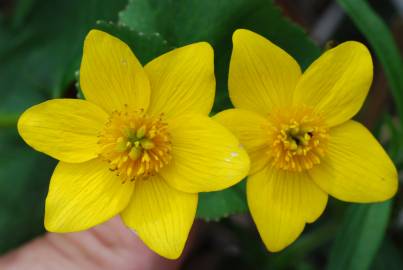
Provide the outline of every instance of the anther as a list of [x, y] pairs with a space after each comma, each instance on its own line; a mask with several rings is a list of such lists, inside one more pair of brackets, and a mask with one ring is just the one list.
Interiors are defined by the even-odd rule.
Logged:
[[292, 108], [277, 109], [269, 114], [269, 120], [270, 124], [263, 127], [267, 130], [269, 140], [268, 153], [271, 157], [272, 164], [279, 169], [295, 171], [303, 171], [311, 168], [316, 164], [320, 163], [320, 159], [325, 153], [325, 148], [328, 136], [328, 131], [322, 120], [321, 116], [315, 114], [313, 110], [307, 107], [301, 108]]
[[153, 175], [169, 162], [171, 158], [170, 153], [171, 146], [170, 137], [167, 128], [167, 124], [160, 119], [151, 117], [145, 114], [143, 109], [136, 111], [130, 111], [126, 103], [123, 113], [118, 111], [114, 111], [104, 129], [100, 134], [98, 142], [101, 150], [100, 157], [109, 162], [111, 171], [115, 171], [123, 180], [122, 182], [131, 181], [138, 179], [143, 179], [151, 175]]

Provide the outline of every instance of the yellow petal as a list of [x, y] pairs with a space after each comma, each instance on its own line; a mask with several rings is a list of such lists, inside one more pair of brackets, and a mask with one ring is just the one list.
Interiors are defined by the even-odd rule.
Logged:
[[168, 185], [160, 176], [156, 175], [145, 180], [136, 181], [132, 199], [128, 206], [122, 213], [122, 217], [125, 224], [135, 230], [147, 246], [160, 255], [170, 259], [176, 259], [181, 255], [196, 214], [198, 195], [180, 192]]
[[103, 108], [108, 112], [115, 110], [122, 110], [125, 104], [135, 110], [142, 108], [147, 110], [150, 96], [150, 88], [147, 76], [143, 68], [136, 57], [127, 45], [119, 39], [99, 30], [91, 30], [85, 40], [83, 54], [80, 71], [80, 85], [86, 99], [91, 101]]
[[231, 109], [220, 112], [212, 118], [217, 121], [228, 129], [237, 137], [241, 144], [245, 148], [249, 155], [251, 162], [251, 166], [249, 174], [253, 174], [260, 170], [268, 163], [269, 159], [267, 143], [267, 126], [268, 124], [266, 119], [257, 113], [251, 111], [240, 109]]
[[233, 35], [233, 48], [230, 65], [229, 74], [229, 92], [231, 100], [235, 107], [255, 111], [266, 115], [274, 107], [281, 107], [286, 106], [292, 103], [292, 96], [296, 85], [301, 75], [300, 67], [296, 61], [283, 50], [263, 37], [248, 30], [238, 29]]
[[96, 159], [83, 163], [75, 164], [59, 162], [52, 176], [51, 180], [45, 208], [45, 226], [48, 231], [55, 232], [71, 232], [84, 230], [106, 221], [121, 212], [127, 205], [133, 191], [133, 184], [130, 182], [122, 183], [121, 179], [108, 169], [108, 164], [100, 159]]
[[149, 113], [156, 115], [163, 113], [169, 117], [177, 116], [186, 113], [198, 113], [207, 115], [211, 110], [214, 101], [215, 87], [213, 50], [209, 44], [204, 42], [200, 42], [179, 48], [165, 54], [155, 59], [146, 65], [145, 69], [150, 79], [151, 89], [152, 89], [149, 109]]
[[397, 172], [392, 162], [381, 146], [366, 128], [357, 122], [353, 121], [349, 121], [331, 129], [329, 143], [326, 155], [318, 166], [315, 166], [310, 172], [313, 179], [320, 187], [331, 195], [343, 201], [356, 202], [376, 202], [386, 200], [390, 198], [396, 193], [398, 182]]
[[289, 172], [272, 168], [268, 166], [256, 174], [249, 177], [247, 181], [247, 199], [251, 214], [264, 243], [269, 251], [275, 252], [283, 249], [296, 240], [303, 230], [306, 223], [314, 222], [323, 212], [327, 203], [327, 195], [312, 181], [307, 173], [301, 173]]
[[62, 161], [75, 163], [82, 162], [95, 158], [99, 154], [98, 140], [97, 136], [108, 119], [108, 115], [101, 109], [95, 105], [87, 101], [74, 99], [54, 99], [42, 103], [32, 107], [25, 111], [18, 120], [18, 129], [19, 133], [26, 143], [38, 151], [42, 152]]
[[304, 104], [314, 107], [316, 111], [323, 115], [328, 125], [333, 126], [340, 124], [348, 120], [358, 112], [362, 105], [366, 97], [372, 81], [373, 71], [371, 56], [368, 50], [363, 44], [353, 41], [349, 41], [327, 51], [310, 66], [303, 74], [295, 92], [294, 100], [295, 104]]
[[187, 115], [170, 120], [168, 124], [172, 143], [172, 159], [168, 165], [161, 170], [161, 174], [168, 183], [179, 190], [192, 193], [213, 191], [224, 189], [237, 183], [247, 175], [249, 168], [249, 159], [245, 150], [241, 147], [239, 142], [233, 134], [217, 122], [203, 115]]

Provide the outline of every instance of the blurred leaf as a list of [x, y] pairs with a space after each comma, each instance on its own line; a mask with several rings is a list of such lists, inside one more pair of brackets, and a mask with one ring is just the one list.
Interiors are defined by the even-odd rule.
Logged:
[[[248, 28], [266, 37], [287, 51], [298, 60], [303, 68], [304, 68], [320, 54], [320, 50], [306, 35], [302, 29], [284, 17], [279, 9], [271, 1], [263, 0], [212, 0], [208, 1], [190, 0], [180, 0], [176, 1], [164, 0], [130, 0], [126, 9], [119, 14], [119, 23], [139, 33], [147, 34], [160, 33], [161, 37], [173, 48], [200, 41], [207, 41], [214, 47], [215, 55], [215, 72], [217, 80], [217, 88], [215, 104], [213, 110], [215, 112], [232, 107], [228, 96], [227, 83], [228, 70], [232, 45], [231, 37], [233, 32], [239, 28]], [[224, 191], [201, 194], [198, 213], [200, 217], [211, 219], [217, 219], [232, 213], [246, 211], [245, 194], [237, 186]]]
[[1, 20], [0, 25], [0, 91], [2, 95], [0, 102], [0, 150], [1, 154], [0, 177], [0, 253], [10, 249], [42, 232], [43, 232], [43, 205], [52, 169], [55, 162], [41, 154], [30, 149], [19, 139], [15, 129], [15, 124], [19, 113], [27, 107], [53, 97], [59, 97], [66, 88], [74, 79], [74, 72], [77, 68], [81, 57], [82, 43], [87, 32], [97, 19], [116, 19], [118, 11], [124, 7], [126, 0], [108, 1], [109, 0], [69, 1], [55, 0], [28, 1], [20, 0], [13, 25], [7, 25], [11, 20]]
[[[369, 269], [384, 236], [389, 216], [391, 205], [391, 200], [380, 204], [364, 205], [352, 205], [346, 215], [345, 224], [333, 247], [328, 267], [329, 270], [340, 269]], [[397, 109], [400, 121], [403, 121], [403, 76], [403, 67], [401, 57], [390, 32], [385, 24], [381, 19], [364, 0], [338, 0], [339, 3], [351, 18], [359, 29], [365, 36], [374, 50], [382, 65], [385, 71]], [[392, 135], [402, 134], [396, 130], [392, 130]], [[392, 153], [395, 159], [399, 153]], [[392, 138], [392, 143], [396, 143], [396, 139]]]
[[222, 191], [205, 193], [199, 193], [199, 200], [197, 212], [197, 216], [206, 220], [218, 220], [223, 217], [228, 217], [229, 215], [244, 212], [246, 212], [248, 208], [246, 203], [245, 192], [245, 181], [243, 181], [231, 188]]
[[399, 122], [394, 120], [390, 115], [386, 114], [383, 119], [383, 123], [387, 129], [388, 134], [387, 134], [389, 141], [388, 140], [387, 150], [390, 156], [398, 168], [402, 168], [403, 164], [403, 133], [402, 128]]
[[19, 7], [23, 14], [30, 11], [29, 16], [25, 15], [18, 19], [17, 28], [9, 26], [5, 22], [0, 25], [0, 84], [2, 96], [0, 103], [0, 113], [18, 113], [30, 106], [52, 97], [60, 97], [63, 91], [74, 79], [74, 72], [78, 67], [81, 55], [83, 39], [90, 28], [97, 19], [114, 20], [117, 16], [117, 12], [123, 8], [127, 0], [110, 1], [106, 0], [92, 0], [84, 1], [74, 0], [70, 1], [54, 0], [44, 0], [40, 1], [22, 1]]
[[315, 270], [316, 268], [312, 265], [306, 262], [301, 262], [301, 263], [297, 265], [295, 269], [298, 270]]
[[28, 15], [31, 11], [35, 3], [35, 0], [17, 0], [15, 5], [14, 12], [12, 20], [12, 27], [15, 28], [21, 27], [21, 26]]
[[14, 130], [10, 129], [2, 129], [0, 136], [0, 150], [1, 154], [0, 159], [0, 254], [43, 232], [43, 225], [44, 203], [51, 172], [54, 166], [55, 162], [49, 158], [26, 147], [24, 143], [17, 137]]
[[338, 2], [351, 18], [359, 29], [368, 40], [371, 46], [374, 50], [384, 69], [397, 109], [402, 124], [403, 122], [403, 65], [401, 56], [391, 33], [388, 28], [382, 20], [368, 4], [365, 0], [338, 0]]
[[321, 53], [321, 49], [309, 38], [304, 30], [300, 26], [293, 22], [288, 18], [283, 16], [280, 9], [269, 1], [260, 1], [266, 4], [256, 8], [254, 12], [245, 18], [240, 25], [240, 27], [250, 29], [266, 37], [286, 51], [296, 59], [304, 71], [315, 59], [319, 57]]
[[334, 238], [334, 234], [338, 231], [339, 225], [336, 220], [331, 220], [324, 223], [322, 218], [314, 224], [309, 226], [301, 236], [291, 245], [281, 252], [277, 253], [271, 254], [270, 258], [267, 258], [267, 269], [292, 269], [296, 268], [311, 254], [328, 243]]
[[364, 270], [369, 269], [383, 239], [390, 213], [391, 207], [391, 201], [385, 201], [387, 202], [372, 204], [355, 204], [350, 206], [346, 212], [341, 230], [337, 236], [332, 248], [327, 268], [329, 270]]
[[379, 250], [379, 252], [374, 261], [371, 269], [376, 270], [399, 270], [403, 269], [403, 262], [401, 254], [401, 250], [400, 250], [396, 247], [392, 241], [392, 240], [387, 238], [383, 242], [381, 247]]
[[0, 128], [6, 128], [15, 127], [15, 123], [17, 122], [19, 116], [20, 115], [11, 113], [9, 114], [0, 114]]

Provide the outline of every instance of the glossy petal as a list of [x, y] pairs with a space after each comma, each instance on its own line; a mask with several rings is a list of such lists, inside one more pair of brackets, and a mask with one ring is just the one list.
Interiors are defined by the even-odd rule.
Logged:
[[231, 100], [235, 107], [255, 111], [266, 115], [274, 107], [282, 107], [291, 104], [294, 90], [301, 75], [300, 67], [296, 61], [283, 50], [263, 37], [248, 30], [238, 29], [233, 36], [233, 50], [231, 58], [229, 73], [229, 92]]
[[313, 179], [320, 187], [331, 195], [343, 201], [356, 202], [376, 202], [386, 200], [390, 198], [396, 193], [398, 182], [397, 172], [392, 162], [378, 142], [365, 127], [354, 121], [349, 121], [344, 124], [331, 129], [329, 143], [326, 155], [318, 166], [314, 167], [310, 172]]
[[109, 112], [123, 109], [125, 103], [134, 110], [142, 108], [147, 109], [149, 103], [150, 93], [150, 88], [147, 76], [143, 68], [129, 47], [119, 39], [99, 30], [91, 30], [85, 40], [83, 54], [80, 71], [80, 85], [86, 99], [93, 102]]
[[34, 106], [25, 111], [18, 120], [18, 129], [19, 133], [26, 143], [36, 150], [47, 154], [59, 160], [73, 163], [86, 161], [97, 157], [99, 150], [97, 137], [100, 131], [104, 126], [108, 119], [108, 115], [101, 109], [95, 105], [87, 101], [74, 99], [53, 99]]
[[249, 174], [253, 174], [262, 169], [269, 161], [267, 138], [267, 127], [268, 123], [266, 119], [257, 113], [251, 111], [240, 109], [231, 109], [220, 112], [212, 118], [216, 120], [231, 131], [238, 139], [249, 155], [251, 162], [251, 166]]
[[372, 81], [373, 71], [371, 56], [367, 48], [359, 42], [349, 41], [327, 51], [319, 58], [305, 71], [298, 84], [295, 92], [294, 101], [295, 104], [304, 104], [314, 107], [316, 111], [323, 115], [328, 125], [333, 126], [340, 124], [348, 120], [358, 112], [362, 105], [367, 95]]
[[217, 122], [203, 115], [187, 115], [170, 120], [168, 124], [172, 142], [172, 159], [168, 165], [160, 171], [166, 181], [172, 186], [182, 191], [191, 193], [212, 191], [224, 189], [235, 184], [247, 175], [249, 168], [249, 159], [245, 150], [241, 147], [239, 142], [232, 133]]
[[303, 230], [306, 222], [314, 222], [321, 214], [324, 210], [327, 202], [327, 194], [322, 191], [310, 178], [306, 173], [296, 173], [273, 169], [268, 166], [256, 174], [249, 177], [247, 181], [247, 195], [248, 203], [253, 219], [262, 238], [268, 250], [274, 252], [282, 250], [296, 240]]
[[135, 186], [135, 190], [131, 201], [122, 214], [125, 224], [135, 230], [148, 247], [162, 256], [171, 259], [176, 259], [181, 255], [196, 214], [198, 195], [180, 192], [168, 185], [158, 174], [143, 181], [136, 181]]
[[202, 42], [182, 47], [169, 52], [155, 59], [146, 65], [145, 69], [150, 79], [151, 89], [151, 95], [149, 113], [156, 115], [163, 113], [168, 117], [172, 117], [188, 113], [198, 113], [207, 115], [210, 111], [214, 102], [215, 84], [213, 50], [208, 43]]
[[107, 163], [99, 159], [95, 159], [84, 163], [75, 164], [59, 162], [52, 176], [51, 180], [45, 208], [45, 226], [48, 231], [55, 232], [71, 232], [84, 230], [106, 221], [121, 212], [127, 205], [133, 191], [133, 184], [130, 182], [122, 183], [121, 179], [108, 169], [109, 167]]

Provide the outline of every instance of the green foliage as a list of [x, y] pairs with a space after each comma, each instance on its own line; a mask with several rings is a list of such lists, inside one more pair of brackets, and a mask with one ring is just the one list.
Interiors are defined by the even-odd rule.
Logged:
[[368, 40], [371, 45], [371, 47], [375, 52], [383, 67], [389, 83], [391, 92], [393, 94], [397, 109], [400, 117], [400, 121], [403, 121], [403, 62], [392, 35], [383, 21], [374, 11], [365, 0], [338, 0], [339, 3], [351, 18], [362, 33]]
[[243, 181], [231, 188], [226, 189], [222, 191], [206, 193], [199, 193], [199, 201], [197, 213], [197, 216], [206, 220], [218, 220], [223, 217], [227, 217], [232, 214], [246, 212], [248, 208], [247, 207], [245, 193], [245, 181]]
[[379, 250], [378, 257], [377, 255], [372, 265], [371, 269], [376, 270], [401, 270], [403, 265], [403, 262], [401, 254], [401, 250], [398, 249], [392, 241], [392, 240], [388, 238], [383, 241], [383, 242]]
[[331, 252], [327, 270], [354, 270], [358, 269], [362, 270], [369, 269], [372, 261], [383, 239], [384, 233], [388, 222], [391, 206], [391, 201], [375, 204], [358, 204], [350, 206], [345, 214], [344, 223], [336, 238], [333, 248]]
[[306, 35], [302, 29], [283, 16], [280, 9], [274, 5], [272, 1], [262, 0], [232, 0], [210, 1], [186, 0], [173, 1], [165, 0], [130, 0], [128, 6], [119, 14], [119, 22], [133, 30], [147, 34], [158, 33], [173, 47], [177, 47], [199, 41], [208, 41], [214, 48], [215, 56], [217, 84], [216, 101], [213, 111], [218, 111], [232, 106], [228, 98], [227, 83], [228, 68], [232, 46], [231, 37], [233, 32], [239, 28], [247, 28], [262, 34], [294, 56], [300, 63], [302, 67], [305, 67], [320, 54], [320, 50]]
[[21, 1], [13, 22], [5, 22], [0, 25], [0, 83], [2, 95], [0, 102], [0, 114], [20, 113], [28, 107], [52, 97], [60, 97], [74, 79], [74, 71], [77, 70], [81, 55], [83, 39], [88, 31], [93, 25], [97, 19], [115, 20], [118, 12], [124, 7], [126, 0], [110, 1], [106, 0], [70, 1], [55, 0], [32, 1]]
[[136, 56], [143, 65], [147, 64], [151, 60], [160, 55], [169, 51], [169, 50], [173, 48], [169, 46], [167, 41], [157, 32], [149, 33], [145, 33], [132, 30], [124, 24], [117, 24], [110, 22], [108, 23], [104, 21], [98, 21], [94, 28], [104, 31], [113, 35], [117, 37], [129, 45]]
[[52, 169], [56, 163], [49, 158], [26, 147], [11, 129], [3, 130], [0, 136], [0, 152], [2, 153], [0, 157], [0, 254], [9, 249], [17, 246], [24, 241], [33, 237], [38, 234], [43, 232], [44, 201]]
[[376, 256], [371, 268], [371, 269], [376, 270], [401, 270], [403, 265], [403, 262], [401, 254], [401, 250], [394, 244], [390, 238], [386, 238], [383, 242], [382, 245], [379, 250], [378, 256]]
[[78, 67], [81, 56], [82, 42], [87, 32], [97, 19], [113, 20], [117, 18], [117, 14], [124, 6], [127, 1], [121, 0], [116, 1], [100, 0], [78, 1], [46, 0], [42, 1], [24, 0], [18, 2], [14, 16], [8, 21], [4, 20], [0, 22], [0, 84], [2, 97], [0, 101], [0, 150], [1, 154], [0, 179], [0, 253], [16, 246], [43, 231], [43, 207], [51, 172], [55, 162], [27, 147], [19, 138], [15, 129], [15, 124], [20, 112], [30, 106], [53, 97], [60, 97], [74, 79], [74, 72]]
[[362, 0], [350, 1], [352, 0], [338, 0], [339, 3], [351, 18], [362, 33], [368, 40], [377, 57], [381, 63], [389, 84], [390, 90], [393, 96], [399, 118], [399, 123], [394, 123], [390, 119], [386, 122], [392, 134], [391, 139], [391, 145], [389, 153], [394, 157], [394, 161], [398, 164], [403, 164], [403, 133], [402, 129], [403, 125], [403, 64], [401, 55], [392, 35], [382, 19], [380, 18], [366, 1]]
[[[354, 205], [349, 208], [345, 218], [345, 223], [332, 249], [328, 268], [329, 270], [344, 269], [369, 269], [374, 258], [380, 246], [386, 230], [391, 206], [391, 201], [379, 204], [361, 205]], [[390, 89], [394, 97], [400, 121], [403, 119], [403, 65], [401, 57], [391, 34], [387, 27], [382, 20], [364, 0], [339, 0], [338, 1], [370, 43], [371, 47], [380, 61], [384, 69], [390, 85]], [[393, 148], [389, 148], [391, 155], [396, 163], [402, 163], [402, 149], [403, 141], [400, 127], [396, 127], [389, 117], [387, 123], [392, 133], [392, 137], [391, 141]]]

